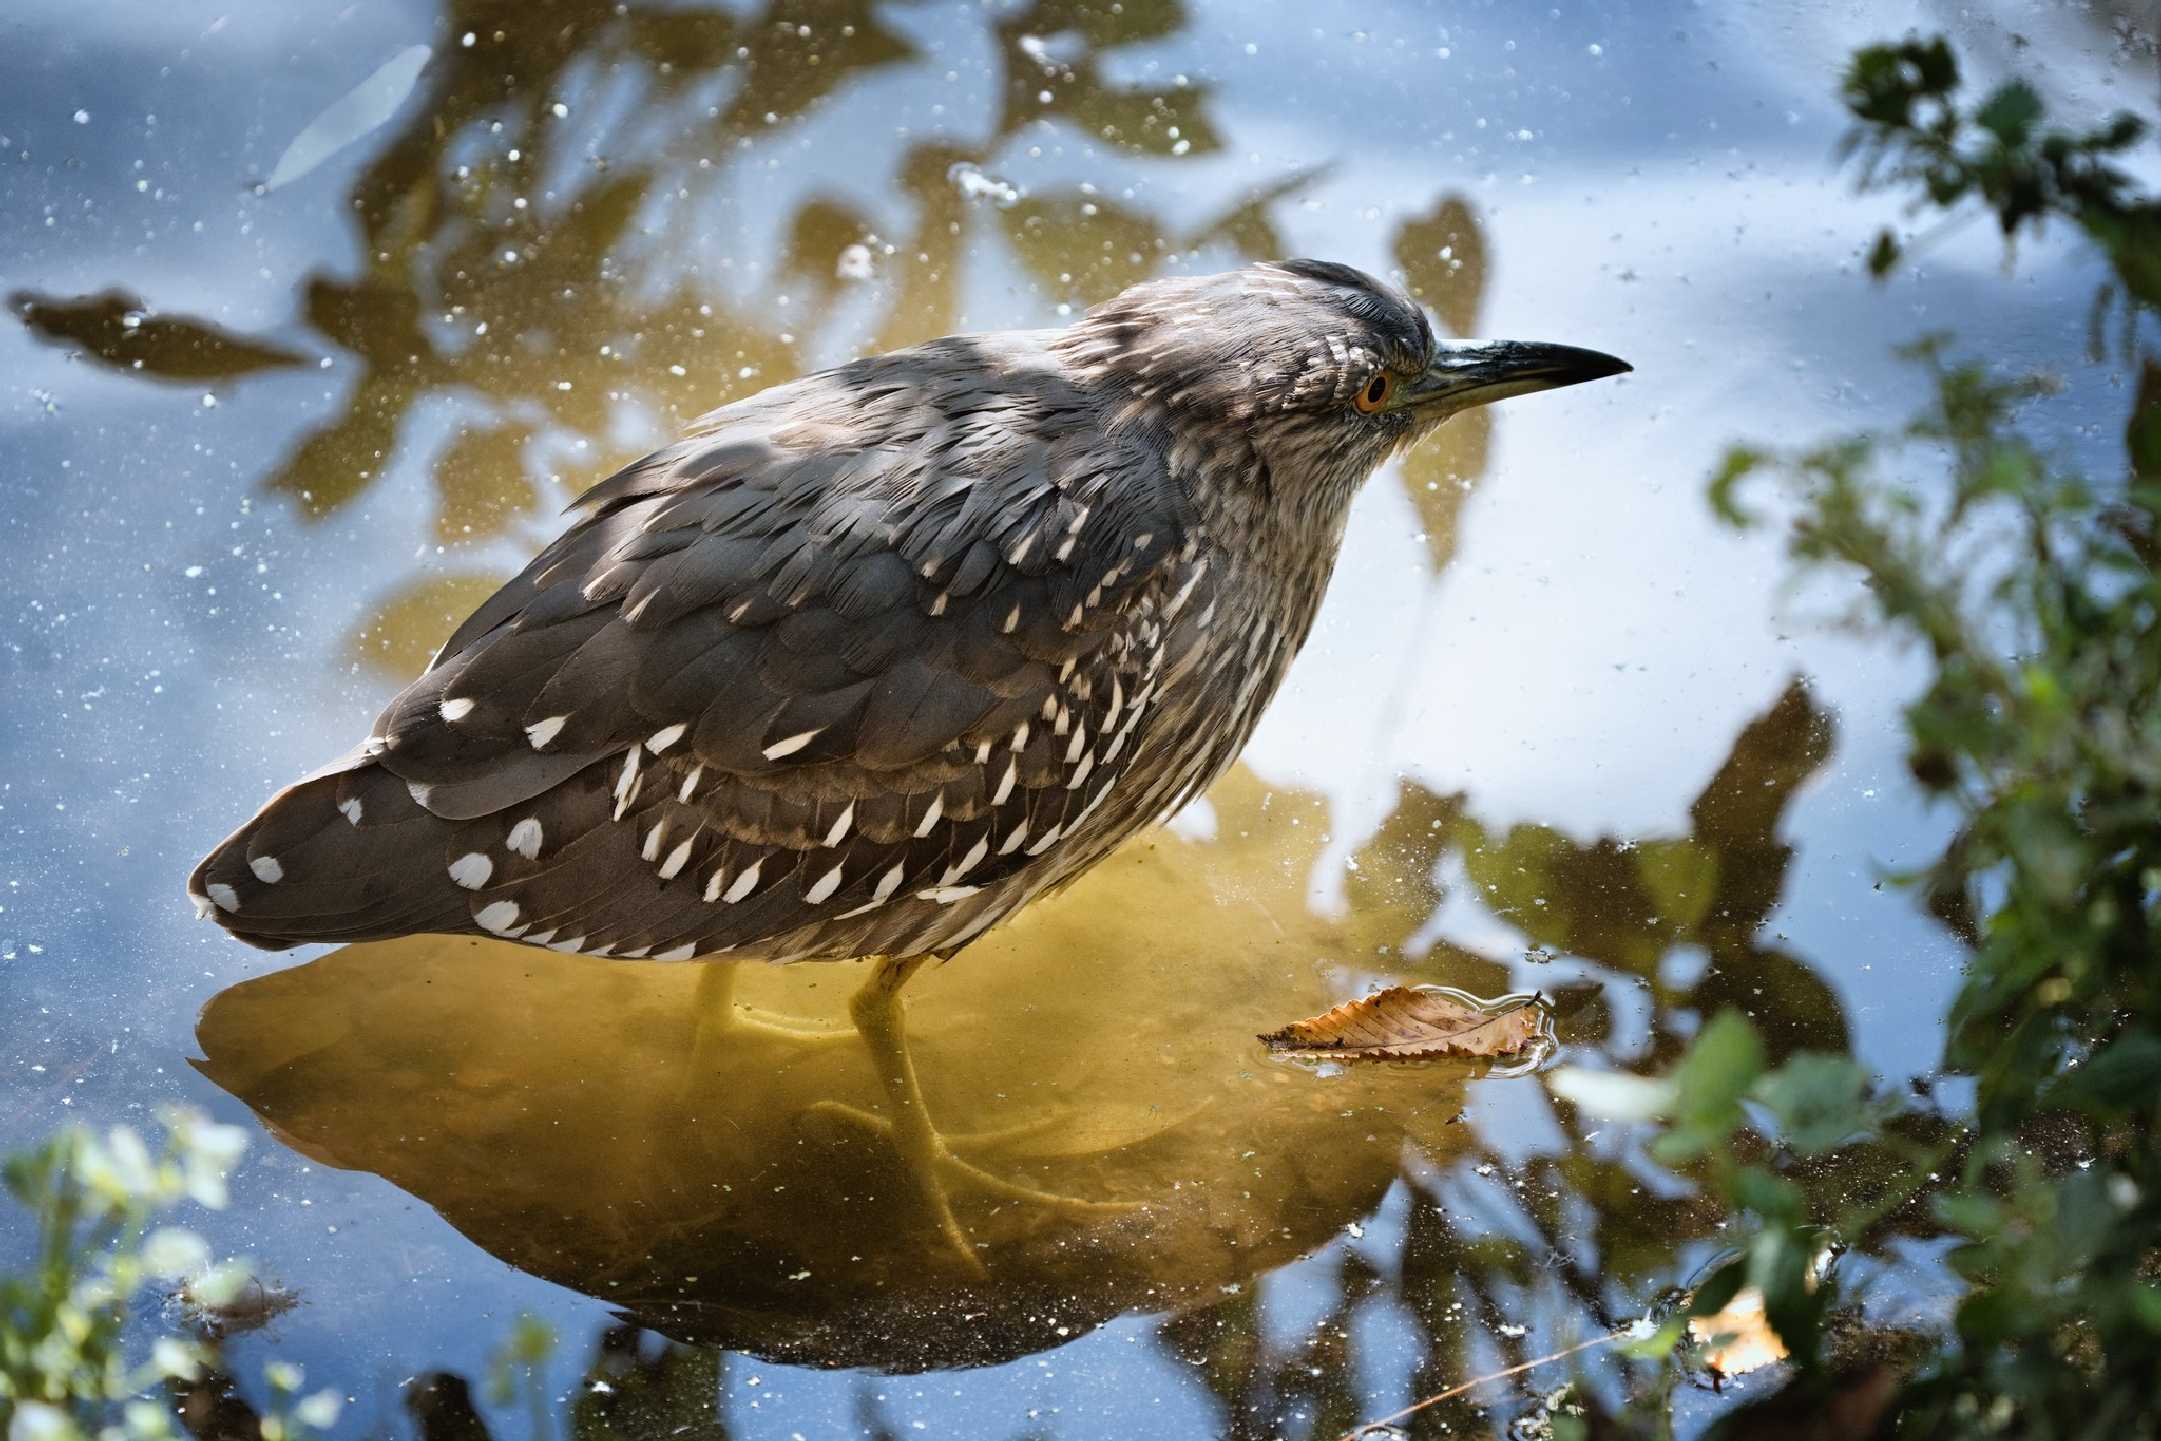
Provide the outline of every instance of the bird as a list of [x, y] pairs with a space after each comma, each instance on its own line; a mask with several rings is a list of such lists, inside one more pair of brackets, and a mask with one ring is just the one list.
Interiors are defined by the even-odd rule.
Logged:
[[1085, 872], [1132, 835], [1195, 799], [1236, 759], [1314, 624], [1359, 487], [1385, 461], [1469, 406], [1628, 372], [1627, 362], [1573, 345], [1443, 339], [1411, 297], [1349, 265], [1305, 258], [1142, 281], [1062, 328], [955, 335], [809, 374], [717, 409], [573, 500], [567, 529], [459, 625], [353, 752], [280, 792], [196, 867], [187, 885], [199, 913], [258, 948], [436, 933], [487, 936], [594, 957], [708, 962], [701, 1005], [727, 1007], [729, 961], [874, 961], [849, 1013], [877, 1061], [895, 1138], [940, 1229], [969, 1255], [936, 1173], [953, 1162], [930, 1122], [906, 1047], [900, 992], [913, 973]]

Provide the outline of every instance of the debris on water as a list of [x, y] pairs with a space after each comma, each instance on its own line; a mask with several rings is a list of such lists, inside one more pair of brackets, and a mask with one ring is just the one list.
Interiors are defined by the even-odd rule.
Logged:
[[987, 200], [1000, 209], [1012, 208], [1024, 197], [1021, 189], [1010, 182], [988, 173], [972, 162], [962, 161], [953, 164], [947, 171], [947, 179], [959, 189], [964, 198], [972, 202]]
[[867, 281], [873, 277], [873, 256], [868, 246], [859, 242], [848, 245], [840, 252], [835, 265], [835, 274], [840, 279], [850, 281]]
[[225, 1338], [257, 1331], [301, 1305], [299, 1293], [276, 1283], [248, 1276], [228, 1292], [225, 1286], [183, 1284], [174, 1298], [186, 1316], [215, 1338]]

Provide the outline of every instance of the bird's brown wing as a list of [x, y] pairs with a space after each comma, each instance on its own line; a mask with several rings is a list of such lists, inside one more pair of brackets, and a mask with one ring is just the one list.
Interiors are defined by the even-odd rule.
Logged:
[[459, 823], [440, 859], [481, 928], [533, 941], [620, 954], [684, 955], [730, 949], [877, 909], [944, 906], [1034, 861], [1102, 799], [1160, 673], [1166, 608], [1195, 562], [1181, 497], [1157, 460], [1080, 427], [1019, 433], [993, 416], [879, 444], [808, 444], [727, 429], [659, 451], [587, 495], [579, 521], [459, 629], [430, 669], [387, 708], [369, 745], [429, 813]]

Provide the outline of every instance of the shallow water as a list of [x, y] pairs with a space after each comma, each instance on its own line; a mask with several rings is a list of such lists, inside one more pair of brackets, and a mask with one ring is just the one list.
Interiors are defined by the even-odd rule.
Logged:
[[[1843, 596], [1785, 591], [1775, 542], [1719, 530], [1701, 493], [1722, 446], [1896, 422], [1921, 393], [1889, 348], [1934, 327], [2009, 365], [2051, 367], [2099, 409], [2118, 379], [2083, 356], [2092, 274], [2042, 245], [2006, 284], [1985, 226], [1952, 235], [1892, 285], [1870, 285], [1857, 259], [1888, 208], [1854, 197], [1832, 161], [1843, 54], [1913, 25], [1948, 29], [1981, 67], [2014, 59], [2072, 106], [2153, 106], [2153, 48], [2111, 16], [2058, 7], [1576, 6], [921, 5], [267, 4], [198, 8], [27, 0], [0, 20], [0, 576], [0, 828], [0, 1145], [185, 1099], [259, 1133], [209, 1234], [300, 1300], [234, 1351], [243, 1376], [277, 1353], [353, 1396], [340, 1431], [527, 1425], [479, 1384], [520, 1311], [552, 1324], [561, 1424], [635, 1435], [1330, 1436], [1427, 1393], [1623, 1323], [1718, 1246], [1717, 1217], [1641, 1158], [1628, 1131], [1557, 1108], [1537, 1080], [1442, 1067], [1322, 1073], [1267, 1060], [1253, 1035], [1393, 979], [1556, 997], [1563, 1058], [1655, 1069], [1720, 1005], [1746, 1010], [1780, 1051], [1851, 1040], [1888, 1085], [1929, 1072], [1958, 949], [1883, 875], [1941, 834], [1901, 767], [1897, 715], [1914, 663], [1828, 629]], [[267, 958], [192, 920], [185, 870], [275, 787], [345, 748], [467, 609], [550, 534], [560, 502], [703, 410], [819, 364], [957, 329], [1050, 324], [1144, 274], [1311, 253], [1399, 275], [1453, 332], [1564, 340], [1626, 355], [1634, 375], [1469, 415], [1367, 488], [1317, 632], [1239, 770], [1203, 805], [911, 988], [919, 1067], [939, 1122], [992, 1177], [1099, 1204], [1081, 1211], [961, 1183], [954, 1203], [990, 1265], [987, 1284], [955, 1269], [908, 1205], [863, 1054], [846, 1040], [697, 1039], [691, 971], [435, 938]], [[854, 967], [746, 974], [741, 999], [809, 1019], [840, 1017]], [[1559, 1381], [1565, 1367], [1487, 1387], [1418, 1423], [1477, 1435]], [[1892, 1316], [1927, 1320], [1946, 1289], [1922, 1262], [1882, 1278]]]

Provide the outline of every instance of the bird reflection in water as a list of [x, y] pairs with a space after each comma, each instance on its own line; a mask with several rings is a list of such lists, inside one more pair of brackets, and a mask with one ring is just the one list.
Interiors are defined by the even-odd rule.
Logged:
[[[429, 1203], [481, 1246], [524, 1270], [599, 1297], [660, 1332], [793, 1362], [903, 1369], [985, 1363], [1046, 1348], [1129, 1310], [1160, 1311], [1208, 1298], [1311, 1250], [1379, 1205], [1409, 1140], [1443, 1161], [1459, 1137], [1466, 1068], [1359, 1068], [1331, 1079], [1263, 1058], [1254, 1034], [1342, 999], [1343, 970], [1398, 950], [1427, 916], [1432, 854], [1402, 854], [1402, 885], [1337, 922], [1306, 906], [1307, 879], [1326, 832], [1324, 802], [1263, 787], [1241, 770], [1215, 788], [1216, 840], [1153, 833], [970, 949], [965, 966], [929, 968], [910, 988], [912, 1045], [926, 1099], [969, 1168], [948, 1175], [952, 1207], [986, 1268], [980, 1275], [944, 1245], [880, 1122], [882, 1086], [862, 1046], [737, 1025], [702, 1041], [688, 1022], [699, 966], [592, 960], [468, 938], [420, 937], [354, 946], [221, 992], [201, 1017], [199, 1066], [301, 1152], [326, 1164], [375, 1171]], [[861, 966], [741, 966], [733, 1002], [842, 1028]], [[1020, 1188], [1090, 1199], [1086, 1206], [1029, 1204]]]

